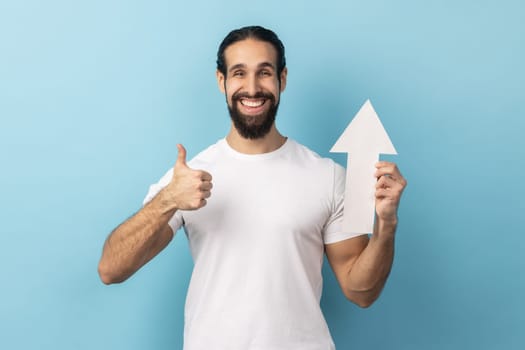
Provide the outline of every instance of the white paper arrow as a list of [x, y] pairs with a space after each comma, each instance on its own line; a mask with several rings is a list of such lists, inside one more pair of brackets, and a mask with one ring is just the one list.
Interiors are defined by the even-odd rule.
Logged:
[[370, 101], [367, 100], [339, 138], [330, 151], [331, 152], [348, 153], [344, 207], [343, 230], [347, 232], [358, 233], [372, 233], [375, 214], [375, 184], [377, 180], [374, 176], [376, 170], [375, 164], [379, 159], [379, 154], [397, 154], [393, 145]]

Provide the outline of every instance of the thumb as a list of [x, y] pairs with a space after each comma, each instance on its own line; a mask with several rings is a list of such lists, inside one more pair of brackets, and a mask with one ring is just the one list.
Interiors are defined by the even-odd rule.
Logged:
[[177, 144], [178, 151], [178, 155], [177, 160], [175, 166], [182, 166], [187, 167], [186, 162], [186, 151], [183, 145], [181, 144]]

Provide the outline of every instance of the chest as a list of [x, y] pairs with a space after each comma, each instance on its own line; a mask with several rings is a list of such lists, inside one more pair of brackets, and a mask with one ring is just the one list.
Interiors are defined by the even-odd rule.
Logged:
[[332, 207], [332, 175], [326, 169], [313, 169], [307, 166], [293, 165], [286, 162], [279, 162], [267, 167], [248, 163], [238, 166], [219, 165], [209, 170], [213, 177], [213, 188], [207, 206], [197, 211], [184, 213], [185, 228], [190, 239], [204, 239], [207, 235], [220, 236], [226, 239], [254, 239], [263, 235], [268, 239], [283, 239], [322, 240], [322, 230], [331, 213]]

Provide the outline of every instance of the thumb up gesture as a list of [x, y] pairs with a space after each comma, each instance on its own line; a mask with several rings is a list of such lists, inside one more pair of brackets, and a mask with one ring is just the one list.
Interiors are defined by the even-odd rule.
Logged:
[[208, 172], [200, 170], [191, 169], [186, 163], [186, 149], [180, 144], [178, 144], [178, 157], [173, 170], [173, 174], [171, 182], [166, 188], [169, 194], [169, 198], [172, 203], [177, 209], [186, 210], [193, 210], [198, 209], [206, 205], [206, 199], [210, 197], [212, 185], [211, 181], [212, 177]]

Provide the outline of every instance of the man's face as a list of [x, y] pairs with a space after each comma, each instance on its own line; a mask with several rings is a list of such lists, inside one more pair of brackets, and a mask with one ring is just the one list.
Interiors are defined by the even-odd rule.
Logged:
[[226, 96], [227, 103], [231, 118], [235, 127], [241, 136], [251, 139], [263, 138], [272, 128], [278, 108], [280, 96], [286, 85], [286, 67], [281, 74], [281, 84], [277, 72], [277, 53], [273, 46], [269, 43], [252, 39], [246, 39], [228, 46], [224, 53], [227, 69], [225, 77], [221, 72], [217, 72], [217, 76], [219, 87]]

